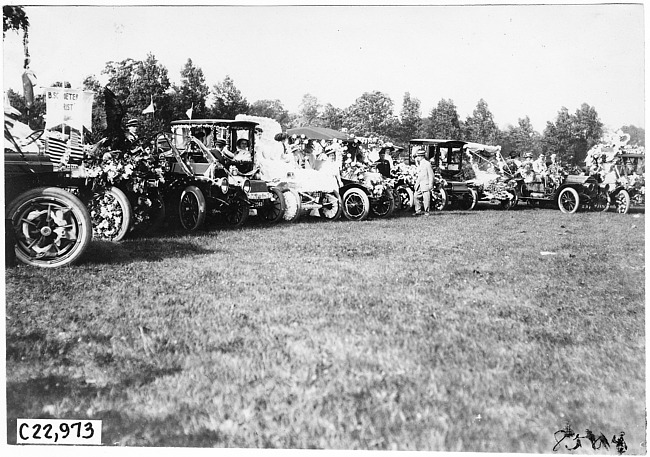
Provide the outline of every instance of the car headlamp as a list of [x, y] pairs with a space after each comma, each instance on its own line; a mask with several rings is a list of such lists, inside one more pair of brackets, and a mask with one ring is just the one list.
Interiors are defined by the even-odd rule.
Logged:
[[227, 194], [229, 187], [228, 179], [224, 177], [218, 180], [218, 185], [220, 189], [223, 194]]
[[250, 180], [246, 179], [247, 180], [244, 180], [242, 184], [242, 188], [245, 193], [249, 193], [251, 189], [251, 187]]

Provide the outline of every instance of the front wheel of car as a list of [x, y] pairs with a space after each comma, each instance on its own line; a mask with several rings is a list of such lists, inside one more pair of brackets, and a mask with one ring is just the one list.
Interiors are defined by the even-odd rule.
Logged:
[[500, 207], [505, 210], [509, 210], [517, 206], [518, 200], [517, 195], [513, 192], [507, 192], [509, 197], [509, 198], [500, 201]]
[[92, 223], [87, 209], [79, 199], [71, 193], [59, 188], [36, 188], [21, 194], [9, 204], [6, 216], [11, 222], [14, 234], [16, 258], [22, 263], [33, 266], [51, 268], [72, 264], [78, 260], [90, 243], [92, 236]]
[[432, 190], [431, 193], [432, 201], [431, 208], [436, 211], [440, 211], [444, 210], [448, 203], [448, 197], [447, 193], [444, 188], [440, 187], [440, 188], [436, 190]]
[[359, 188], [353, 187], [346, 191], [343, 196], [343, 214], [348, 220], [361, 221], [368, 218], [370, 210], [370, 202], [366, 193]]
[[628, 191], [622, 188], [615, 196], [615, 204], [617, 213], [622, 214], [628, 214], [631, 204], [631, 199], [630, 195]]
[[181, 225], [185, 230], [194, 231], [201, 227], [205, 221], [206, 213], [206, 202], [203, 192], [197, 187], [192, 185], [185, 188], [181, 195], [179, 203], [179, 218]]
[[558, 206], [561, 212], [565, 213], [572, 214], [578, 211], [580, 204], [580, 200], [578, 192], [574, 188], [568, 187], [562, 190], [558, 196]]
[[341, 216], [342, 210], [342, 205], [341, 198], [338, 192], [334, 191], [335, 192], [324, 193], [322, 194], [320, 203], [321, 207], [319, 211], [320, 216], [328, 220], [337, 220]]
[[229, 193], [228, 205], [225, 211], [225, 221], [233, 228], [240, 228], [243, 226], [249, 215], [249, 206], [246, 195], [242, 190], [239, 190], [232, 194]]
[[271, 198], [261, 209], [261, 215], [264, 220], [272, 224], [278, 223], [283, 218], [286, 204], [282, 192], [276, 188], [271, 188], [270, 193], [272, 194]]
[[475, 189], [469, 187], [469, 192], [463, 196], [459, 203], [460, 210], [470, 210], [474, 209], [478, 200], [478, 195]]
[[297, 222], [301, 215], [302, 208], [301, 205], [301, 198], [298, 192], [290, 189], [283, 190], [283, 196], [285, 204], [284, 220], [288, 222]]
[[119, 241], [123, 240], [130, 230], [134, 220], [133, 209], [125, 193], [120, 189], [113, 186], [100, 192], [94, 193], [88, 205], [89, 212], [93, 226], [93, 238], [101, 240], [114, 241]]
[[606, 191], [601, 191], [596, 195], [592, 210], [599, 212], [606, 212], [610, 207], [611, 203], [611, 199], [609, 195]]
[[395, 189], [395, 198], [400, 210], [408, 210], [414, 207], [414, 191], [407, 186], [401, 185]]
[[392, 193], [389, 188], [385, 188], [380, 198], [374, 200], [371, 206], [371, 211], [374, 216], [382, 218], [388, 217], [394, 212], [395, 206], [395, 201]]

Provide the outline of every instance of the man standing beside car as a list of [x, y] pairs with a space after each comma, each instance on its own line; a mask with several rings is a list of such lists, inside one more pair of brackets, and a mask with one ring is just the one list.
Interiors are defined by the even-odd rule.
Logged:
[[433, 169], [429, 161], [424, 159], [425, 154], [424, 150], [419, 149], [416, 153], [415, 159], [417, 164], [417, 176], [414, 188], [415, 188], [415, 215], [429, 215], [431, 198], [431, 192], [434, 182], [434, 174]]

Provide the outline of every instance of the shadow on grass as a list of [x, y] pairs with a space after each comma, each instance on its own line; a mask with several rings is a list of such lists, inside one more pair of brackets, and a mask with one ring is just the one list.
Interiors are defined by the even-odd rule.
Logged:
[[[158, 368], [148, 367], [133, 375], [126, 377], [119, 383], [100, 386], [90, 383], [85, 380], [53, 375], [28, 380], [21, 382], [8, 382], [6, 390], [7, 400], [7, 444], [16, 444], [17, 418], [49, 418], [85, 420], [83, 419], [104, 420], [102, 435], [102, 444], [116, 444], [119, 439], [119, 431], [130, 430], [130, 424], [126, 423], [127, 429], [123, 427], [125, 421], [120, 414], [110, 411], [89, 414], [88, 409], [93, 401], [100, 397], [114, 398], [123, 396], [126, 389], [133, 387], [137, 388], [150, 383], [159, 377], [175, 374], [181, 371], [181, 367], [167, 368]], [[54, 405], [67, 404], [75, 405], [70, 409], [54, 410]], [[143, 424], [137, 428], [144, 429], [149, 425]], [[68, 402], [62, 402], [61, 399], [68, 399]], [[107, 434], [106, 431], [115, 431]], [[170, 430], [169, 426], [166, 431]]]
[[163, 238], [146, 238], [128, 239], [118, 243], [105, 241], [93, 241], [85, 252], [81, 263], [89, 265], [96, 264], [121, 264], [136, 261], [160, 261], [169, 258], [181, 258], [191, 255], [208, 254], [215, 253], [214, 249], [207, 249], [190, 242], [171, 239], [167, 236]]

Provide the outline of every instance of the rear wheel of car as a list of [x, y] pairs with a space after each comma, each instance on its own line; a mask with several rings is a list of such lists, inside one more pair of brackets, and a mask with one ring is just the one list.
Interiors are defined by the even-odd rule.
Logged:
[[564, 213], [572, 214], [576, 212], [579, 208], [580, 204], [580, 200], [578, 192], [574, 188], [568, 187], [562, 190], [558, 196], [558, 206], [560, 210]]
[[103, 192], [94, 193], [88, 205], [89, 212], [93, 226], [93, 238], [101, 240], [116, 241], [122, 241], [131, 229], [134, 220], [132, 207], [127, 197], [123, 191], [116, 187], [106, 188]]
[[92, 225], [88, 211], [81, 201], [71, 193], [59, 188], [36, 188], [21, 194], [9, 204], [6, 216], [11, 222], [14, 234], [16, 258], [22, 263], [33, 266], [51, 268], [68, 265], [77, 261], [90, 243], [92, 236]]
[[343, 194], [343, 215], [349, 220], [361, 221], [368, 218], [370, 210], [370, 202], [368, 197], [365, 192], [358, 188], [350, 188]]
[[414, 191], [407, 186], [401, 185], [395, 189], [395, 197], [397, 205], [401, 211], [406, 210], [413, 208], [414, 204]]
[[518, 201], [518, 199], [515, 193], [513, 192], [507, 192], [509, 196], [509, 198], [501, 201], [500, 203], [500, 207], [505, 210], [509, 210], [513, 208], [517, 205]]
[[197, 186], [187, 186], [181, 194], [179, 205], [179, 219], [182, 227], [186, 230], [191, 231], [195, 231], [203, 225], [206, 215], [206, 202], [202, 191]]
[[334, 191], [329, 193], [323, 193], [320, 200], [321, 207], [319, 211], [320, 216], [328, 220], [337, 220], [341, 216], [342, 210], [342, 204], [340, 196], [338, 192]]
[[463, 198], [459, 202], [459, 208], [463, 210], [473, 210], [476, 205], [478, 198], [477, 192], [473, 188], [469, 188], [469, 192], [461, 197]]
[[627, 214], [630, 208], [631, 204], [631, 199], [630, 195], [628, 191], [622, 188], [615, 196], [614, 200], [616, 208], [617, 213], [623, 214]]
[[162, 226], [167, 215], [164, 199], [158, 194], [147, 196], [150, 201], [150, 205], [145, 216], [145, 220], [134, 224], [133, 232], [138, 235], [144, 235], [157, 232]]
[[269, 191], [272, 195], [270, 200], [266, 202], [264, 206], [261, 209], [261, 215], [264, 220], [272, 224], [278, 223], [283, 218], [285, 209], [285, 201], [282, 192], [276, 188], [269, 189]]
[[371, 205], [371, 211], [374, 216], [379, 217], [388, 217], [394, 212], [395, 206], [395, 201], [391, 191], [389, 188], [385, 188], [380, 198], [374, 200]]
[[448, 203], [448, 197], [446, 192], [444, 188], [440, 187], [439, 189], [431, 191], [432, 202], [431, 203], [431, 208], [436, 211], [440, 211], [444, 210]]
[[300, 217], [302, 209], [301, 204], [301, 198], [298, 192], [293, 190], [287, 189], [283, 191], [283, 196], [285, 204], [284, 220], [290, 222], [296, 222]]

